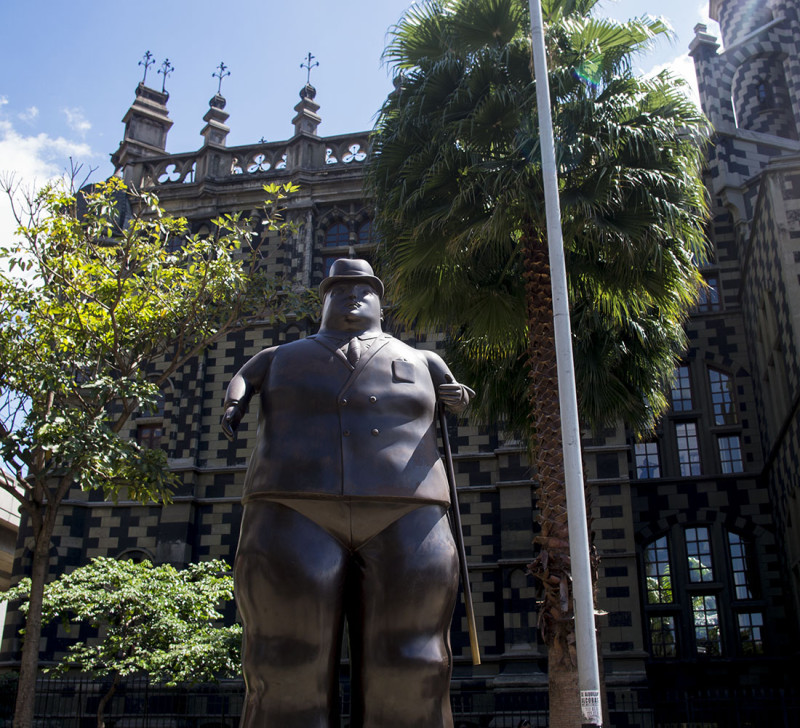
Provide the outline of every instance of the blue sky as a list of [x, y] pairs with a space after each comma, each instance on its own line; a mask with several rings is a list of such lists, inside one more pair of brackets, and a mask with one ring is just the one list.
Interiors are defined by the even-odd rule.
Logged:
[[[96, 168], [95, 179], [112, 173], [109, 157], [124, 133], [121, 119], [131, 103], [143, 70], [137, 63], [149, 49], [158, 62], [148, 73], [148, 85], [161, 88], [157, 67], [167, 57], [175, 69], [167, 79], [168, 107], [174, 123], [166, 145], [169, 152], [189, 151], [200, 147], [202, 118], [218, 85], [212, 73], [222, 60], [231, 72], [221, 86], [230, 115], [228, 145], [289, 138], [294, 107], [307, 72], [299, 66], [309, 51], [320, 65], [311, 72], [322, 119], [319, 134], [330, 135], [372, 128], [375, 113], [392, 87], [388, 69], [380, 62], [388, 30], [401, 16], [411, 0], [351, 0], [345, 4], [315, 0], [228, 0], [224, 3], [207, 0], [163, 0], [159, 3], [127, 3], [96, 0], [5, 0], [0, 11], [0, 47], [4, 68], [0, 82], [0, 173], [11, 171], [21, 180], [40, 182], [65, 171], [70, 157]], [[641, 0], [602, 0], [601, 13], [623, 19], [648, 13], [665, 15], [677, 34], [673, 43], [661, 43], [652, 54], [637, 60], [643, 73], [668, 64], [683, 74], [694, 74], [686, 53], [696, 22], [707, 22], [708, 0], [673, 0], [670, 4]], [[0, 210], [0, 236], [8, 230], [5, 211]], [[718, 33], [716, 24], [710, 23], [710, 32]]]

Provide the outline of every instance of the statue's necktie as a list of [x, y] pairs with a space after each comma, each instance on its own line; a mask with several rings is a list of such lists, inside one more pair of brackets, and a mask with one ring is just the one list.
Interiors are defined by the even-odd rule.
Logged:
[[358, 337], [353, 337], [349, 342], [346, 354], [347, 360], [354, 368], [361, 357], [361, 343]]

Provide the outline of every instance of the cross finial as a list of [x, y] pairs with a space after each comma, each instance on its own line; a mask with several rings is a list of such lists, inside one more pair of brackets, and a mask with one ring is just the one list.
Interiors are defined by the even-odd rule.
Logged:
[[144, 66], [144, 73], [143, 78], [141, 83], [144, 85], [146, 82], [146, 77], [149, 67], [155, 63], [155, 60], [151, 52], [147, 50], [142, 59], [138, 63], [139, 66]]
[[220, 62], [216, 73], [212, 73], [212, 77], [216, 77], [219, 79], [218, 90], [217, 94], [221, 96], [221, 84], [223, 79], [231, 74], [224, 62]]
[[162, 93], [166, 93], [165, 87], [167, 76], [174, 70], [174, 66], [170, 63], [169, 59], [165, 59], [158, 71], [158, 73], [163, 75], [162, 88]]
[[306, 62], [299, 64], [301, 68], [307, 68], [307, 85], [310, 85], [310, 74], [312, 69], [320, 65], [318, 61], [312, 62], [315, 58], [310, 51], [307, 55]]

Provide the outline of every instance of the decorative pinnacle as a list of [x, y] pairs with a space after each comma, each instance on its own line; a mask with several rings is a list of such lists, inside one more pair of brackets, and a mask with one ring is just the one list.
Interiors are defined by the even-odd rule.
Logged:
[[144, 72], [142, 82], [143, 86], [146, 82], [146, 78], [148, 70], [151, 65], [154, 65], [155, 61], [151, 52], [147, 50], [142, 59], [138, 63], [139, 66], [144, 66]]
[[307, 55], [306, 62], [299, 64], [301, 68], [307, 68], [307, 86], [310, 86], [310, 74], [312, 69], [320, 65], [318, 61], [312, 63], [315, 57], [309, 52]]
[[174, 66], [170, 63], [169, 59], [165, 59], [157, 73], [163, 75], [162, 86], [162, 93], [166, 93], [165, 85], [168, 75], [174, 71]]
[[219, 80], [217, 95], [221, 95], [221, 85], [224, 78], [231, 75], [231, 74], [224, 62], [220, 62], [216, 73], [212, 73], [212, 77], [217, 77]]

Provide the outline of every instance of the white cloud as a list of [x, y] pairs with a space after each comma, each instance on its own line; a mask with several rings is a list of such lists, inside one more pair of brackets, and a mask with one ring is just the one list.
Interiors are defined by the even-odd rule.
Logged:
[[[60, 136], [55, 138], [43, 133], [35, 135], [25, 135], [16, 130], [12, 122], [0, 115], [0, 181], [12, 180], [20, 185], [22, 190], [33, 190], [52, 180], [64, 175], [71, 156], [77, 163], [93, 156], [90, 146], [86, 143], [72, 141]], [[17, 226], [7, 196], [0, 191], [0, 241], [6, 242], [12, 237]], [[0, 108], [4, 104], [0, 97]]]
[[669, 70], [673, 75], [685, 80], [688, 85], [687, 92], [691, 99], [699, 106], [700, 102], [699, 92], [693, 59], [686, 53], [676, 57], [665, 63], [655, 66], [647, 72], [646, 76], [654, 76], [664, 70]]
[[712, 24], [716, 25], [715, 21], [711, 20], [709, 12], [710, 3], [706, 0], [701, 0], [696, 6], [696, 14], [699, 21], [706, 24]]
[[18, 114], [18, 118], [22, 120], [27, 122], [31, 122], [39, 116], [39, 109], [35, 106], [31, 106], [23, 112]]
[[716, 37], [718, 42], [720, 45], [720, 52], [725, 49], [722, 41], [720, 29], [717, 21], [710, 18], [709, 12], [709, 3], [705, 0], [701, 0], [699, 4], [696, 7], [696, 11], [697, 21], [707, 26], [707, 32]]
[[[648, 76], [655, 75], [663, 70], [669, 70], [672, 74], [685, 80], [688, 84], [688, 91], [691, 99], [700, 107], [700, 100], [694, 61], [688, 53], [683, 53], [662, 64], [653, 67], [647, 72]], [[712, 20], [708, 14], [709, 4], [707, 0], [700, 0], [695, 9], [697, 22], [706, 25], [708, 33], [717, 37], [721, 46], [719, 27], [716, 21]]]
[[66, 118], [67, 123], [71, 129], [79, 133], [83, 136], [91, 129], [91, 124], [85, 117], [82, 109], [78, 107], [67, 108], [61, 109]]

